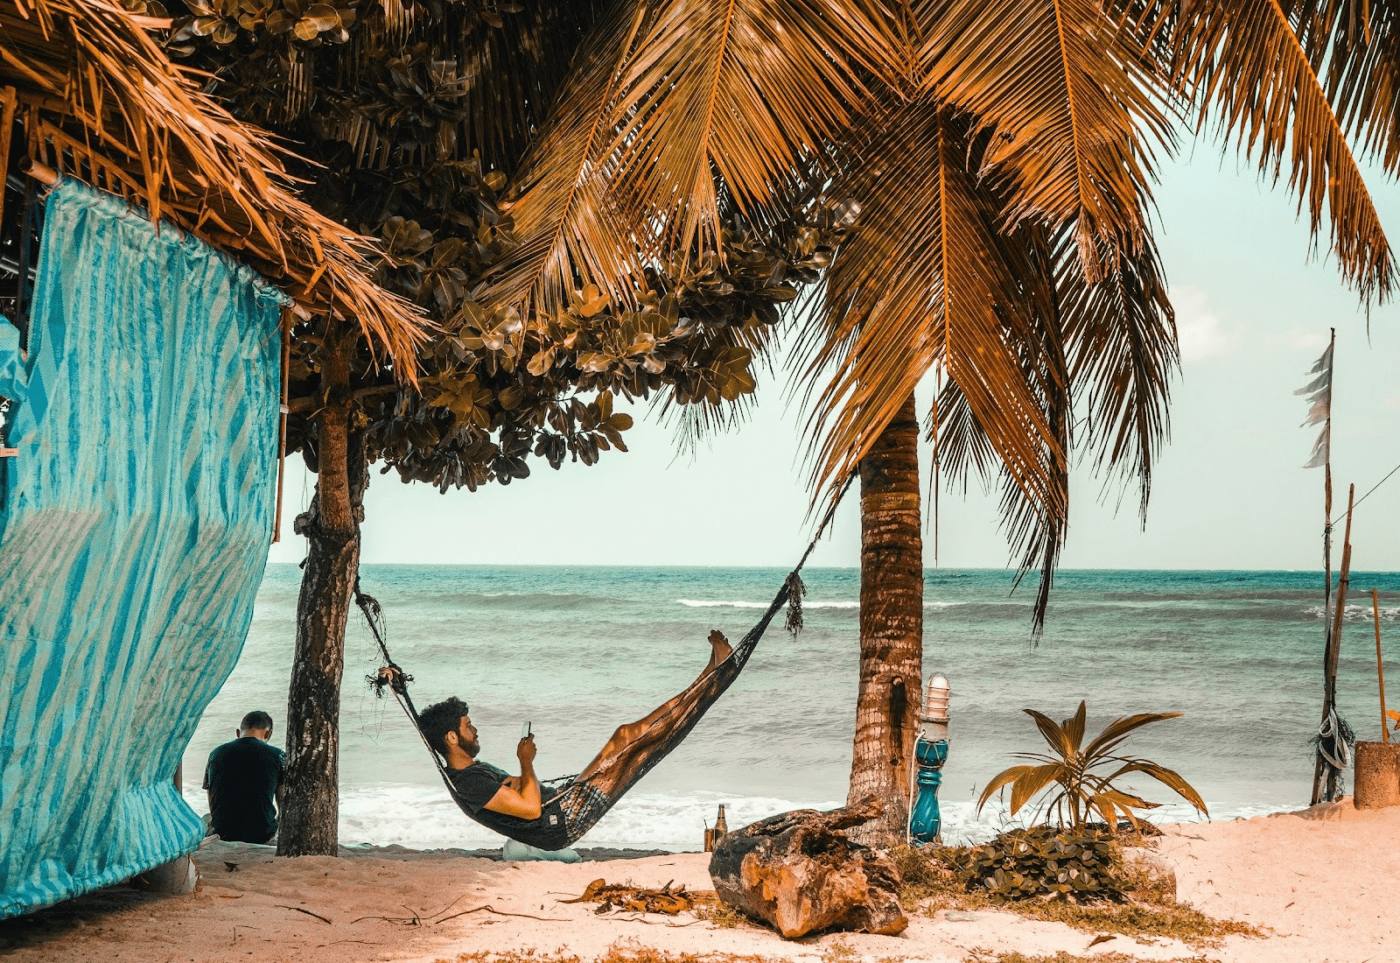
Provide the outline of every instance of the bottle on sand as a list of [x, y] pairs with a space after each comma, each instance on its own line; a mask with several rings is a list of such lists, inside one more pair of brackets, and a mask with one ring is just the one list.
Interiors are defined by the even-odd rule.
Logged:
[[713, 829], [713, 841], [716, 846], [720, 839], [727, 834], [727, 824], [725, 814], [725, 804], [719, 804], [718, 808], [718, 812]]

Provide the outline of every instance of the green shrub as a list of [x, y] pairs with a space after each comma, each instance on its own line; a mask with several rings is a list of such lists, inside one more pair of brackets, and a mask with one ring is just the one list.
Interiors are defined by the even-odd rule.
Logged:
[[1041, 826], [1005, 832], [986, 844], [972, 847], [960, 862], [957, 875], [970, 891], [982, 890], [991, 897], [1002, 900], [1021, 900], [1046, 896], [1072, 897], [1078, 901], [1122, 898], [1122, 863], [1118, 846], [1106, 830], [1096, 829], [1060, 830]]

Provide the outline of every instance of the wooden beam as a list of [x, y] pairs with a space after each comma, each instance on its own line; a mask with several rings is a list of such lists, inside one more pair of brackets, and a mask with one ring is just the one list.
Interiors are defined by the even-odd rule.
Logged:
[[[0, 88], [0, 180], [8, 170], [11, 143], [17, 103], [17, 93], [14, 87]], [[0, 224], [3, 224], [4, 202], [4, 191], [0, 188]]]
[[273, 541], [274, 545], [280, 541], [280, 524], [283, 502], [287, 427], [289, 410], [288, 401], [289, 368], [290, 362], [290, 341], [293, 311], [289, 308], [283, 310], [280, 328], [281, 340], [279, 427], [279, 445]]
[[24, 173], [43, 184], [51, 187], [57, 184], [60, 179], [60, 174], [51, 168], [31, 159], [27, 158], [20, 162], [20, 169]]

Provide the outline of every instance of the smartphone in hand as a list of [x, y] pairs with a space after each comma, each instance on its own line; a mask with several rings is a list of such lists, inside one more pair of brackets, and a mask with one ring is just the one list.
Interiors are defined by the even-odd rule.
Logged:
[[528, 721], [523, 724], [521, 736], [522, 739], [530, 738], [532, 735], [532, 723]]

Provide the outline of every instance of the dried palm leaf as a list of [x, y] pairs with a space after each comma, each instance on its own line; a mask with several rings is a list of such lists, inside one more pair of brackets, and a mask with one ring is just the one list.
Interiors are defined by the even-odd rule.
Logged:
[[265, 132], [236, 120], [200, 88], [194, 76], [172, 65], [147, 31], [166, 27], [168, 22], [135, 16], [102, 0], [0, 0], [0, 82], [16, 87], [37, 161], [119, 193], [146, 207], [153, 220], [168, 220], [248, 263], [315, 311], [356, 319], [370, 344], [385, 354], [404, 377], [414, 377], [417, 345], [425, 339], [425, 321], [414, 306], [381, 290], [368, 276], [368, 259], [378, 256], [375, 244], [319, 214], [293, 195], [276, 149]]

